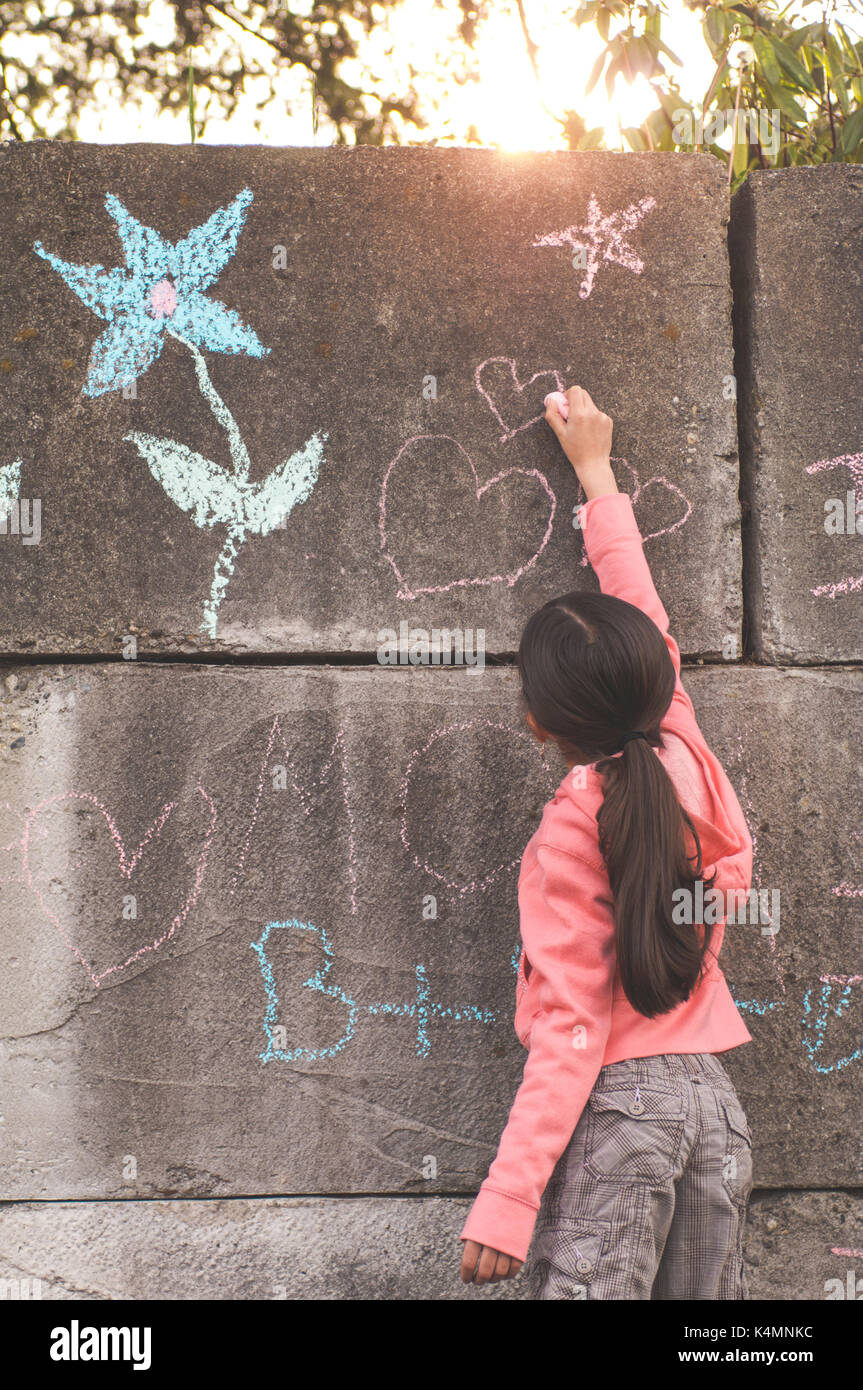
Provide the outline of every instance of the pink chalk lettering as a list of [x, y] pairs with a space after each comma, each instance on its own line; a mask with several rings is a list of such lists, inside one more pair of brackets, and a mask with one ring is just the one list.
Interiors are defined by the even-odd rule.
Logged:
[[[253, 836], [257, 825], [270, 758], [277, 743], [281, 750], [284, 765], [289, 777], [291, 787], [306, 817], [312, 813], [314, 802], [308, 788], [296, 776], [290, 751], [277, 715], [273, 720], [259, 770], [255, 795], [239, 858], [231, 880], [231, 895], [235, 893], [240, 874], [243, 870]], [[348, 778], [344, 734], [340, 729], [334, 740], [327, 758], [312, 784], [315, 791], [319, 790], [338, 757], [341, 765], [340, 787], [343, 796], [348, 828], [348, 873], [350, 884], [350, 902], [352, 914], [357, 912], [356, 891], [357, 870], [354, 819]]]
[[523, 741], [537, 761], [539, 770], [545, 775], [550, 796], [555, 788], [551, 784], [554, 775], [542, 764], [539, 748], [532, 737], [508, 725], [485, 719], [477, 719], [436, 728], [422, 747], [414, 749], [410, 756], [402, 785], [400, 803], [401, 816], [400, 837], [415, 866], [461, 896], [486, 890], [496, 877], [520, 864], [521, 854], [508, 861], [497, 864], [482, 876], [460, 883], [449, 871], [438, 869], [413, 850], [408, 831], [408, 803], [417, 764], [438, 741], [452, 734], [480, 727], [501, 730], [510, 740], [514, 737]]
[[70, 791], [46, 799], [33, 808], [25, 822], [22, 839], [22, 859], [26, 882], [35, 895], [44, 913], [54, 925], [70, 951], [79, 962], [97, 989], [104, 979], [123, 970], [147, 953], [156, 951], [174, 935], [180, 925], [184, 922], [199, 896], [216, 822], [215, 805], [206, 791], [198, 784], [197, 791], [209, 808], [210, 818], [198, 857], [192, 885], [182, 906], [162, 933], [121, 961], [112, 964], [99, 971], [81, 953], [56, 913], [46, 901], [34, 879], [30, 862], [30, 843], [33, 830], [48, 809], [72, 800], [89, 803], [103, 818], [117, 852], [120, 872], [126, 879], [130, 879], [144, 852], [158, 837], [176, 808], [177, 802], [166, 803], [156, 819], [149, 827], [131, 858], [127, 858], [123, 840], [111, 815], [98, 799], [89, 793]]

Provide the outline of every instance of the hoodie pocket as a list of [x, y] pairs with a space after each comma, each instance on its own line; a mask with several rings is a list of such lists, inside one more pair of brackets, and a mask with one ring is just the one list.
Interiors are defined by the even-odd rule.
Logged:
[[592, 1092], [588, 1102], [588, 1122], [585, 1146], [585, 1168], [596, 1178], [604, 1181], [660, 1183], [670, 1181], [677, 1172], [687, 1110], [683, 1092], [648, 1085], [630, 1086], [612, 1091]]

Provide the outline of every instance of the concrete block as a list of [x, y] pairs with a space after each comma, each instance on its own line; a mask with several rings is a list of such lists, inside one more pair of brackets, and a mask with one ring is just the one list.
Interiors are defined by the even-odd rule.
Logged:
[[[52, 672], [21, 667], [3, 706], [3, 871], [0, 877], [0, 1003], [5, 1134], [0, 1190], [6, 1198], [201, 1197], [319, 1193], [472, 1193], [488, 1169], [526, 1057], [512, 1030], [517, 939], [516, 875], [521, 852], [565, 766], [544, 767], [520, 720], [516, 676], [506, 667], [467, 671], [178, 666], [112, 663]], [[859, 670], [687, 669], [686, 679], [704, 730], [737, 788], [756, 842], [756, 881], [778, 930], [748, 921], [729, 928], [721, 962], [755, 1039], [725, 1059], [751, 1117], [759, 1186], [857, 1185], [863, 1156], [854, 1114], [861, 1087], [861, 883], [857, 758], [848, 732], [863, 694]]]
[[863, 612], [863, 418], [863, 333], [858, 307], [863, 280], [863, 261], [859, 233], [863, 195], [863, 171], [858, 166], [834, 164], [754, 173], [734, 198], [728, 244], [732, 258], [740, 406], [742, 486], [747, 531], [745, 593], [755, 651], [760, 660], [781, 663], [811, 663], [859, 660], [863, 654], [860, 617]]
[[[0, 488], [15, 504], [19, 534], [0, 537], [0, 651], [50, 654], [152, 652], [369, 653], [385, 629], [481, 628], [488, 651], [513, 652], [528, 614], [567, 587], [591, 584], [573, 517], [581, 491], [541, 412], [547, 390], [580, 382], [616, 420], [614, 451], [685, 652], [735, 658], [741, 632], [739, 516], [724, 177], [709, 156], [511, 155], [479, 150], [198, 148], [6, 142], [0, 149], [0, 196], [7, 211], [0, 288], [5, 344], [0, 375]], [[40, 543], [23, 535], [40, 503]]]

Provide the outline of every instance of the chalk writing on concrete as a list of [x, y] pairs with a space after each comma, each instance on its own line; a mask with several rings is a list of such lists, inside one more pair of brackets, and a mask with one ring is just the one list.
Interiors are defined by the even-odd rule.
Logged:
[[[533, 737], [506, 724], [486, 719], [475, 719], [442, 726], [434, 730], [424, 744], [411, 751], [402, 784], [400, 799], [400, 839], [415, 866], [461, 896], [484, 891], [502, 874], [518, 865], [521, 858], [521, 852], [513, 858], [493, 866], [472, 879], [459, 881], [446, 867], [432, 865], [424, 855], [417, 853], [411, 842], [408, 826], [410, 801], [415, 781], [422, 768], [423, 759], [443, 740], [468, 731], [488, 729], [501, 731], [508, 740], [518, 739], [525, 745], [547, 781], [553, 780], [552, 775], [542, 764], [539, 747]], [[550, 796], [554, 788], [550, 785], [546, 788]]]
[[[863, 453], [841, 455], [833, 458], [820, 460], [807, 466], [805, 471], [810, 474], [845, 466], [852, 476], [857, 497], [863, 496]], [[833, 598], [841, 594], [859, 592], [863, 587], [863, 575], [846, 578], [836, 583], [827, 583], [818, 585], [810, 590], [813, 595], [818, 596], [826, 595]]]
[[[380, 549], [391, 567], [398, 583], [398, 599], [413, 600], [422, 594], [443, 593], [458, 587], [501, 584], [511, 587], [537, 563], [551, 536], [556, 508], [556, 498], [544, 474], [537, 469], [514, 467], [506, 468], [481, 485], [472, 460], [460, 443], [450, 435], [425, 434], [413, 436], [404, 443], [388, 465], [382, 483], [379, 513]], [[491, 491], [520, 476], [530, 479], [546, 494], [547, 519], [542, 537], [527, 558], [507, 571], [490, 575], [459, 574], [457, 566], [467, 564], [467, 557], [452, 557], [456, 576], [437, 584], [424, 583], [422, 575], [404, 573], [412, 566], [409, 556], [410, 541], [406, 540], [400, 549], [388, 533], [388, 492], [394, 472], [401, 466], [408, 468], [411, 476], [415, 477], [428, 457], [429, 445], [437, 445], [442, 441], [455, 447], [455, 455], [450, 451], [451, 462], [446, 474], [448, 486], [455, 468], [460, 468], [469, 474], [477, 507], [481, 505]]]
[[198, 784], [197, 791], [209, 811], [209, 822], [199, 851], [192, 882], [180, 909], [155, 937], [132, 952], [125, 958], [98, 969], [81, 951], [58, 913], [44, 895], [39, 880], [33, 871], [30, 859], [30, 847], [34, 829], [49, 810], [62, 808], [65, 803], [88, 803], [96, 817], [101, 816], [116, 850], [120, 872], [127, 880], [131, 878], [145, 850], [154, 845], [176, 808], [177, 802], [167, 802], [148, 828], [134, 853], [127, 858], [125, 846], [114, 819], [102, 803], [91, 793], [71, 791], [50, 797], [37, 804], [25, 819], [21, 844], [24, 879], [38, 901], [42, 910], [57, 930], [68, 948], [79, 962], [97, 989], [107, 977], [122, 971], [146, 954], [157, 951], [166, 941], [170, 940], [187, 917], [200, 894], [216, 822], [216, 808], [205, 789]]
[[318, 478], [326, 432], [317, 433], [260, 483], [249, 482], [250, 459], [233, 416], [216, 392], [199, 349], [260, 357], [270, 352], [234, 311], [205, 295], [234, 253], [252, 195], [248, 188], [177, 243], [168, 242], [158, 231], [139, 222], [112, 193], [106, 196], [106, 206], [117, 225], [126, 260], [125, 266], [105, 270], [101, 265], [77, 265], [62, 260], [36, 241], [34, 249], [57, 271], [82, 302], [109, 325], [92, 346], [83, 394], [93, 397], [121, 388], [127, 390], [161, 355], [166, 333], [191, 351], [200, 392], [229, 438], [233, 476], [183, 443], [133, 431], [123, 437], [133, 443], [168, 496], [202, 528], [226, 525], [227, 537], [215, 564], [209, 600], [205, 603], [201, 628], [211, 639], [216, 637], [218, 612], [234, 570], [237, 553], [249, 534], [266, 535], [285, 524], [294, 506], [308, 499]]
[[[520, 382], [517, 373], [515, 360], [507, 357], [491, 357], [480, 363], [475, 370], [475, 385], [504, 432], [500, 437], [500, 443], [506, 442], [520, 432], [545, 419], [544, 396], [553, 390], [563, 391], [563, 380], [559, 372], [553, 369], [537, 371], [525, 382]], [[521, 396], [538, 382], [545, 383], [527, 398], [529, 403], [535, 396], [540, 406], [539, 412], [519, 424], [506, 423], [498, 408], [498, 400], [493, 396], [489, 370], [502, 365], [508, 367], [511, 380], [509, 391]], [[505, 374], [497, 373], [498, 381]]]
[[[358, 1017], [361, 1012], [371, 1017], [409, 1017], [416, 1022], [416, 1056], [423, 1060], [431, 1053], [430, 1022], [436, 1018], [465, 1022], [493, 1023], [496, 1017], [492, 1011], [469, 1004], [446, 1004], [432, 998], [426, 970], [422, 964], [415, 965], [416, 993], [413, 999], [400, 1002], [376, 1002], [360, 1004], [327, 979], [334, 962], [333, 949], [324, 931], [311, 923], [291, 919], [283, 922], [274, 921], [267, 924], [258, 942], [249, 943], [258, 956], [267, 998], [263, 1029], [268, 1042], [265, 1050], [259, 1054], [261, 1061], [279, 1060], [289, 1062], [301, 1060], [312, 1062], [331, 1057], [342, 1051], [355, 1035]], [[277, 1045], [275, 1030], [278, 1026], [279, 998], [274, 971], [266, 950], [271, 933], [278, 930], [309, 932], [318, 937], [325, 958], [322, 966], [303, 982], [303, 987], [320, 993], [344, 1006], [346, 1015], [342, 1033], [331, 1043], [318, 1046], [299, 1045], [288, 1049]]]
[[[255, 792], [237, 863], [232, 875], [230, 893], [234, 894], [245, 865], [251, 843], [257, 828], [264, 797], [265, 783], [274, 751], [280, 752], [291, 789], [305, 816], [311, 815], [314, 804], [309, 788], [296, 774], [294, 762], [278, 716], [274, 716], [259, 766]], [[313, 790], [319, 790], [338, 760], [340, 765], [339, 789], [343, 800], [348, 830], [348, 857], [347, 870], [350, 889], [350, 904], [352, 914], [357, 912], [356, 888], [357, 884], [357, 868], [355, 826], [350, 785], [348, 778], [344, 731], [338, 730], [325, 760], [312, 784]]]
[[595, 195], [590, 193], [587, 220], [581, 224], [574, 224], [559, 232], [549, 233], [538, 237], [532, 242], [533, 247], [568, 246], [574, 251], [583, 252], [584, 277], [579, 289], [579, 297], [586, 300], [591, 293], [599, 270], [604, 264], [617, 264], [640, 276], [644, 269], [644, 263], [626, 239], [645, 216], [656, 207], [656, 200], [651, 196], [643, 197], [625, 209], [604, 216]]
[[803, 1045], [808, 1052], [813, 1065], [819, 1073], [826, 1074], [842, 1070], [863, 1055], [863, 1041], [850, 1053], [827, 1065], [817, 1059], [824, 1044], [827, 1025], [830, 1018], [842, 1019], [852, 999], [852, 988], [863, 983], [863, 975], [840, 975], [826, 974], [819, 977], [822, 987], [817, 1004], [813, 1004], [811, 988], [806, 991], [803, 1002]]

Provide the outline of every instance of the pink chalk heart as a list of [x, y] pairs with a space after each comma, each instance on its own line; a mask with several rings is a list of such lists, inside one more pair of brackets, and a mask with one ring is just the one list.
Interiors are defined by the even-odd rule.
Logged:
[[[513, 842], [522, 843], [512, 829], [518, 820], [524, 820], [523, 834], [528, 835], [538, 809], [553, 793], [560, 777], [541, 761], [540, 747], [532, 736], [508, 724], [480, 718], [435, 728], [424, 744], [412, 751], [402, 783], [400, 839], [415, 866], [461, 897], [486, 890], [500, 875], [516, 867], [522, 856], [509, 854]], [[453, 782], [473, 785], [479, 800], [491, 796], [500, 811], [479, 841], [470, 831], [471, 812], [467, 809], [462, 823], [452, 799]], [[505, 787], [501, 788], [500, 771], [505, 769]]]
[[[399, 583], [398, 598], [409, 600], [423, 594], [442, 593], [463, 586], [502, 584], [512, 587], [538, 560], [551, 535], [557, 500], [546, 478], [539, 470], [515, 467], [504, 470], [481, 485], [471, 458], [457, 440], [447, 435], [419, 435], [407, 440], [387, 467], [382, 484], [379, 518], [380, 547]], [[476, 551], [478, 535], [495, 556], [497, 573], [470, 574], [470, 556]], [[390, 538], [395, 510], [413, 536], [399, 548]], [[545, 526], [539, 542], [525, 538], [524, 533]], [[535, 520], [537, 490], [543, 491], [542, 514]], [[398, 509], [393, 501], [396, 488], [400, 489], [404, 504]], [[520, 560], [511, 558], [515, 548], [522, 554]], [[436, 458], [439, 466], [433, 470], [428, 463]], [[425, 503], [425, 512], [418, 504], [418, 495]]]
[[[668, 523], [642, 536], [643, 541], [669, 534], [683, 526], [691, 514], [692, 504], [678, 486], [661, 476], [655, 476], [642, 483], [639, 478], [637, 469], [624, 459], [612, 457], [612, 462], [618, 466], [618, 481], [620, 481], [619, 467], [626, 469], [635, 484], [630, 495], [636, 518], [650, 498], [660, 498], [662, 519]], [[585, 552], [579, 563], [583, 567], [589, 563]]]
[[[75, 873], [96, 867], [77, 856], [86, 852], [102, 830], [107, 830], [116, 853], [122, 878], [130, 882], [146, 850], [160, 840], [162, 832], [174, 813], [177, 803], [167, 802], [145, 833], [134, 853], [129, 858], [114, 819], [96, 797], [88, 793], [72, 791], [48, 798], [36, 806], [26, 819], [21, 843], [24, 880], [36, 896], [41, 908], [97, 988], [106, 977], [120, 972], [144, 955], [157, 950], [177, 932], [199, 896], [216, 821], [216, 813], [213, 801], [200, 785], [196, 789], [203, 800], [202, 811], [208, 819], [190, 887], [178, 912], [161, 914], [158, 926], [134, 919], [120, 922], [120, 903], [129, 888], [122, 884], [104, 920], [92, 921], [99, 913], [91, 913], [91, 925], [102, 934], [116, 933], [120, 925], [126, 941], [114, 962], [97, 968], [76, 942], [76, 932], [69, 924], [70, 910], [65, 900], [79, 905], [90, 889], [92, 873], [76, 882]], [[65, 838], [71, 833], [77, 841], [70, 863], [62, 865], [63, 879], [59, 881], [56, 865], [39, 863], [39, 852], [33, 849], [37, 839], [49, 845], [53, 836], [45, 834], [46, 823], [50, 831], [52, 813], [71, 809], [75, 814], [72, 827], [63, 827]], [[182, 863], [181, 846], [174, 844], [175, 860]], [[164, 868], [165, 844], [160, 867]]]
[[[507, 357], [493, 357], [482, 362], [475, 370], [475, 385], [504, 431], [499, 442], [505, 442], [521, 431], [545, 418], [545, 397], [554, 390], [562, 393], [563, 383], [558, 371], [551, 369], [538, 371], [525, 382], [520, 382], [517, 374], [515, 360]], [[512, 419], [530, 410], [530, 417], [517, 424], [508, 425], [502, 415], [501, 409]]]

